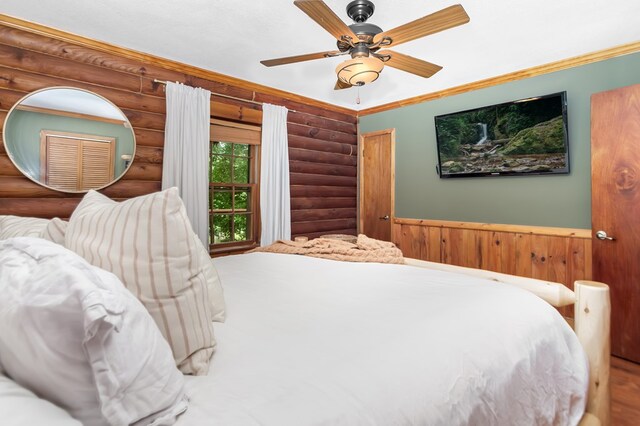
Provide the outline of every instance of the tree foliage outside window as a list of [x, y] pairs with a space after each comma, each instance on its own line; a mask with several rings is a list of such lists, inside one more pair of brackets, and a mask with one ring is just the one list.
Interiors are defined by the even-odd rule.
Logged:
[[223, 244], [247, 242], [254, 240], [253, 220], [254, 216], [253, 205], [254, 184], [252, 180], [253, 150], [252, 145], [218, 141], [212, 141], [210, 155], [210, 244]]

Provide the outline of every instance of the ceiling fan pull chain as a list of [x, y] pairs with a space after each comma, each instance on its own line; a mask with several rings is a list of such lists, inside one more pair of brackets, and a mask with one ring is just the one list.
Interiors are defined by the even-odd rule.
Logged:
[[358, 86], [357, 85], [357, 89], [356, 104], [358, 104], [359, 106], [360, 102], [360, 95], [359, 91], [360, 87]]

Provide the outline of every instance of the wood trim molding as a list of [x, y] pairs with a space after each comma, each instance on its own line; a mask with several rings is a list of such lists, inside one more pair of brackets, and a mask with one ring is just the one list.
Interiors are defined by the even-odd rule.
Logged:
[[217, 124], [212, 124], [210, 127], [210, 140], [213, 141], [239, 143], [237, 144], [260, 145], [261, 143], [261, 128], [254, 129], [241, 128]]
[[9, 27], [112, 54], [116, 54], [126, 58], [154, 65], [174, 71], [234, 86], [238, 86], [252, 91], [274, 96], [337, 112], [355, 115], [359, 117], [463, 93], [566, 69], [633, 53], [640, 51], [640, 41], [594, 52], [474, 82], [446, 89], [358, 111], [255, 83], [168, 59], [122, 47], [75, 34], [0, 13], [0, 24]]
[[223, 120], [213, 118], [209, 120], [211, 124], [216, 125], [241, 129], [261, 132], [262, 128], [263, 127], [259, 126], [246, 124]]
[[[363, 188], [363, 175], [362, 166], [364, 146], [364, 142], [366, 134], [359, 134], [358, 137], [357, 164], [357, 224], [357, 233], [359, 234], [363, 232], [363, 209], [364, 203], [362, 194]], [[376, 133], [382, 133], [388, 131], [388, 129], [379, 131]]]
[[114, 124], [126, 127], [130, 127], [128, 121], [114, 119], [92, 115], [49, 108], [37, 107], [26, 105], [18, 105], [14, 108], [18, 110], [39, 113], [44, 114], [62, 116], [81, 119], [93, 121], [96, 121]]
[[391, 235], [393, 235], [393, 222], [395, 219], [395, 215], [396, 193], [395, 189], [396, 187], [396, 160], [395, 156], [396, 150], [396, 128], [391, 129], [391, 156], [390, 160], [391, 164], [391, 205], [390, 218], [391, 224]]
[[361, 138], [365, 136], [372, 137], [378, 136], [386, 134], [394, 133], [393, 137], [395, 138], [395, 128], [389, 128], [391, 129], [386, 129], [375, 131], [365, 133], [361, 135]]
[[325, 109], [348, 114], [356, 115], [357, 111], [302, 96], [271, 87], [255, 83], [168, 59], [111, 44], [21, 19], [4, 14], [0, 14], [0, 25], [18, 29], [28, 32], [112, 54], [154, 65], [175, 71], [233, 86], [237, 86], [260, 93], [285, 98], [289, 100]]
[[640, 51], [640, 41], [638, 41], [606, 49], [553, 62], [498, 76], [489, 78], [466, 84], [397, 101], [374, 107], [361, 110], [358, 113], [358, 117], [369, 115], [402, 107], [473, 91], [510, 82], [563, 70], [609, 59], [633, 53]]
[[524, 225], [497, 224], [468, 222], [462, 222], [438, 220], [395, 218], [393, 223], [403, 225], [418, 225], [434, 227], [453, 228], [462, 229], [517, 233], [548, 236], [558, 236], [591, 239], [591, 229], [567, 228], [547, 227]]

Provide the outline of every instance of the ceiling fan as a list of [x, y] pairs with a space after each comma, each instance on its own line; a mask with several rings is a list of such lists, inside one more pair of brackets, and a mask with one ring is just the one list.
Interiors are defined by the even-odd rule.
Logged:
[[294, 4], [337, 39], [338, 51], [328, 51], [260, 61], [268, 67], [350, 54], [352, 58], [340, 64], [336, 69], [338, 79], [334, 88], [336, 90], [359, 86], [375, 81], [385, 65], [427, 78], [442, 70], [441, 66], [387, 49], [380, 50], [432, 34], [467, 23], [470, 19], [462, 6], [458, 4], [441, 10], [385, 32], [378, 26], [366, 22], [374, 13], [374, 4], [369, 0], [353, 0], [346, 6], [347, 14], [355, 23], [348, 26], [321, 0], [295, 0]]

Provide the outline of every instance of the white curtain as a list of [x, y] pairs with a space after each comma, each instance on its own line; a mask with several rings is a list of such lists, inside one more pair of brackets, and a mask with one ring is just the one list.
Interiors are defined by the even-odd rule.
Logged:
[[208, 178], [210, 133], [210, 102], [211, 92], [204, 89], [191, 87], [180, 84], [168, 82], [166, 88], [166, 118], [162, 181], [162, 189], [177, 187], [185, 206], [194, 231], [206, 247], [208, 247], [208, 227], [209, 217], [208, 208], [209, 186]]
[[261, 213], [261, 245], [266, 246], [280, 239], [291, 240], [291, 225], [290, 200], [288, 143], [287, 130], [287, 108], [264, 103], [263, 108], [263, 115], [261, 145], [260, 207]]

